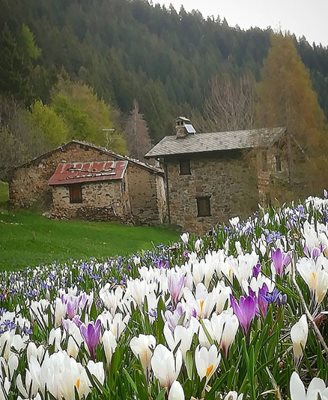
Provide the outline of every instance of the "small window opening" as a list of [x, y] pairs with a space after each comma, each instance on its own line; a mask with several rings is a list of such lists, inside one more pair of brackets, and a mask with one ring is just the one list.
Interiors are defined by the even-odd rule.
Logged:
[[210, 197], [208, 196], [204, 197], [198, 197], [196, 198], [197, 202], [197, 205], [198, 217], [202, 217], [211, 216]]
[[82, 203], [82, 185], [80, 184], [73, 184], [75, 185], [70, 185], [69, 188], [70, 203]]
[[186, 159], [187, 160], [180, 160], [180, 175], [190, 175], [191, 173], [190, 164], [190, 160]]
[[281, 157], [278, 155], [275, 156], [276, 171], [278, 172], [282, 171], [282, 168]]

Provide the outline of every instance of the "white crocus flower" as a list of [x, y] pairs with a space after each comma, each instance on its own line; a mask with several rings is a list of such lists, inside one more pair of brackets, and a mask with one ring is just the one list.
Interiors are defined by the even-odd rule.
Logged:
[[161, 387], [165, 387], [169, 388], [179, 375], [182, 364], [182, 355], [180, 350], [177, 351], [175, 355], [163, 345], [159, 344], [155, 349], [153, 356], [151, 360], [151, 365], [153, 372], [155, 376], [159, 381]]
[[28, 336], [22, 336], [18, 334], [14, 334], [14, 332], [12, 331], [6, 331], [0, 335], [0, 353], [6, 361], [8, 361], [11, 354], [11, 348], [15, 349], [15, 351], [19, 353], [26, 348], [28, 339], [29, 339]]
[[214, 373], [218, 367], [219, 363], [221, 359], [221, 355], [219, 354], [215, 345], [212, 345], [209, 350], [204, 347], [201, 348], [197, 347], [195, 353], [195, 359], [196, 369], [199, 376], [201, 380], [205, 377], [207, 383]]
[[22, 395], [26, 398], [28, 398], [29, 394], [28, 394], [30, 391], [31, 396], [35, 396], [38, 392], [39, 384], [36, 380], [33, 380], [30, 372], [27, 368], [25, 378], [25, 386], [24, 386], [21, 375], [20, 374], [17, 376], [16, 383], [17, 388]]
[[170, 329], [166, 321], [164, 328], [164, 335], [169, 348], [172, 352], [176, 347], [179, 343], [179, 349], [181, 350], [183, 358], [185, 361], [186, 353], [190, 349], [194, 333], [193, 329], [187, 328], [181, 325], [176, 326], [173, 333]]
[[152, 352], [156, 345], [156, 340], [154, 336], [150, 335], [143, 335], [141, 334], [137, 337], [133, 337], [130, 342], [130, 347], [135, 356], [139, 358], [145, 373], [147, 376], [150, 367]]
[[202, 318], [208, 318], [211, 314], [213, 310], [216, 305], [216, 296], [214, 292], [208, 292], [204, 284], [200, 283], [196, 286], [195, 296], [189, 288], [185, 288], [183, 294], [185, 300], [190, 309], [196, 312], [197, 317]]
[[239, 323], [238, 319], [236, 315], [232, 314], [231, 310], [223, 312], [219, 315], [213, 313], [211, 320], [211, 325], [215, 340], [216, 340], [227, 356], [228, 350], [230, 346], [234, 340], [239, 327]]
[[185, 397], [183, 389], [181, 385], [178, 381], [174, 381], [172, 385], [171, 386], [168, 396], [168, 400], [185, 400]]
[[[97, 362], [97, 363], [91, 360], [90, 360], [87, 365], [86, 367], [93, 377], [94, 376], [102, 385], [104, 384], [105, 376], [103, 365], [103, 363], [101, 362]], [[91, 382], [89, 382], [90, 384], [91, 387]]]
[[55, 351], [62, 351], [61, 344], [63, 338], [62, 337], [62, 332], [60, 328], [56, 328], [55, 330], [54, 328], [50, 331], [49, 335], [48, 342], [50, 345], [54, 345], [55, 349]]
[[189, 240], [189, 233], [187, 232], [185, 233], [183, 233], [180, 237], [182, 241], [185, 245], [188, 244]]
[[232, 292], [230, 287], [229, 286], [225, 286], [223, 282], [218, 282], [217, 286], [213, 289], [213, 293], [215, 294], [216, 307], [215, 309], [216, 313], [221, 314], [219, 313], [223, 312], [224, 308], [229, 301], [230, 295]]
[[112, 332], [108, 330], [107, 330], [103, 333], [102, 337], [102, 341], [104, 349], [106, 360], [107, 365], [109, 365], [111, 361], [112, 356], [117, 346], [117, 342]]
[[120, 286], [118, 287], [114, 290], [110, 290], [110, 286], [108, 283], [104, 286], [106, 287], [101, 288], [99, 292], [99, 296], [103, 302], [105, 306], [110, 312], [113, 316], [115, 314], [118, 307], [120, 307], [122, 300], [123, 294], [123, 290]]
[[327, 292], [328, 288], [328, 260], [321, 254], [316, 260], [307, 258], [302, 258], [297, 264], [297, 270], [307, 284], [311, 292], [315, 295], [315, 299], [318, 304], [322, 302]]
[[325, 384], [323, 380], [318, 378], [313, 378], [309, 385], [308, 389], [306, 394], [304, 385], [299, 376], [296, 372], [293, 372], [290, 381], [290, 390], [291, 400], [316, 400], [320, 397], [321, 400], [328, 400], [328, 389]]
[[56, 298], [55, 303], [55, 326], [56, 328], [60, 326], [61, 326], [62, 318], [65, 318], [67, 310], [67, 304], [63, 303], [63, 302], [60, 298]]
[[30, 342], [27, 347], [27, 360], [29, 363], [30, 358], [32, 355], [40, 361], [41, 361], [45, 352], [45, 349], [43, 345], [41, 345], [37, 347], [34, 342]]
[[198, 252], [199, 252], [203, 246], [203, 242], [202, 239], [197, 239], [195, 242], [194, 246], [197, 253]]
[[[56, 399], [67, 400], [75, 399], [75, 391], [76, 389], [80, 398], [89, 394], [91, 384], [83, 366], [74, 359], [68, 356], [66, 352], [57, 352], [48, 357], [45, 357], [41, 365], [33, 355], [29, 363], [29, 369], [32, 379], [38, 387], [38, 389], [44, 397], [46, 388]], [[91, 365], [91, 372], [101, 381], [105, 373], [101, 373], [101, 366], [97, 364], [97, 365]]]
[[238, 393], [234, 391], [230, 391], [224, 398], [223, 400], [242, 400], [243, 398], [243, 394], [239, 394], [238, 396]]
[[0, 382], [0, 400], [4, 400], [8, 399], [8, 395], [10, 388], [11, 384], [7, 377], [5, 377], [4, 382], [1, 382], [1, 379]]
[[308, 325], [307, 320], [305, 315], [302, 315], [302, 316], [298, 322], [292, 327], [290, 333], [293, 345], [293, 349], [295, 361], [297, 363], [301, 358], [307, 341], [308, 333]]
[[[198, 336], [199, 341], [200, 345], [207, 348], [208, 350], [211, 346], [210, 337], [212, 339], [214, 338], [214, 334], [210, 320], [206, 319], [202, 319], [202, 324], [200, 324]], [[210, 338], [208, 338], [208, 334], [209, 336]], [[205, 330], [206, 328], [206, 332]]]

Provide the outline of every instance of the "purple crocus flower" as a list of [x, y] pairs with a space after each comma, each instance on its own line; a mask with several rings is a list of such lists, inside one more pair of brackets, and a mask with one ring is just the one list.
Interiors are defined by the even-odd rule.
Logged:
[[258, 309], [261, 315], [264, 317], [266, 316], [268, 307], [268, 301], [266, 297], [266, 296], [268, 292], [268, 288], [265, 282], [262, 287], [262, 288], [259, 289], [258, 298]]
[[287, 295], [280, 292], [279, 292], [277, 288], [273, 288], [275, 289], [270, 293], [266, 293], [265, 296], [266, 299], [269, 304], [272, 303], [274, 303], [279, 306], [284, 305], [287, 303]]
[[311, 249], [310, 249], [306, 246], [304, 246], [304, 253], [307, 257], [311, 258], [316, 261], [319, 256], [324, 250], [324, 248], [322, 244], [321, 243], [319, 247], [314, 247]]
[[252, 276], [256, 278], [257, 278], [261, 271], [261, 265], [262, 264], [258, 263], [253, 267], [252, 272]]
[[271, 256], [274, 268], [275, 268], [276, 273], [280, 276], [284, 275], [284, 270], [286, 266], [290, 263], [291, 259], [290, 255], [287, 253], [283, 253], [279, 247], [278, 249], [274, 250], [271, 251]]
[[94, 360], [96, 355], [96, 348], [99, 342], [101, 329], [101, 322], [98, 318], [94, 324], [94, 322], [90, 322], [87, 326], [83, 323], [80, 327], [81, 336], [82, 335], [89, 350], [91, 358]]
[[176, 305], [179, 299], [181, 292], [184, 287], [186, 281], [186, 277], [177, 273], [173, 273], [169, 275], [168, 280], [168, 289], [169, 291], [174, 305]]
[[251, 295], [247, 296], [248, 297], [241, 296], [239, 300], [239, 305], [235, 298], [230, 294], [230, 300], [232, 308], [234, 313], [237, 317], [242, 328], [246, 336], [249, 330], [250, 325], [256, 314], [257, 304], [257, 300], [255, 296]]
[[77, 300], [73, 298], [71, 298], [67, 300], [67, 315], [69, 319], [73, 319], [74, 317], [77, 313], [77, 306], [78, 308]]

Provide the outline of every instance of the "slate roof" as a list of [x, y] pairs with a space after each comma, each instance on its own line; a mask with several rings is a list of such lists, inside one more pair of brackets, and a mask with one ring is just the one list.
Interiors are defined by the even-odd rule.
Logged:
[[275, 143], [281, 139], [286, 132], [286, 128], [282, 127], [277, 128], [265, 128], [261, 129], [245, 130], [226, 132], [218, 132], [195, 134], [190, 134], [183, 138], [178, 138], [174, 135], [165, 137], [144, 156], [148, 158], [174, 155], [213, 152], [242, 149], [249, 149], [259, 147], [267, 147]]
[[121, 180], [123, 177], [127, 167], [128, 161], [92, 161], [89, 162], [60, 163], [57, 167], [55, 172], [47, 183], [50, 185], [63, 185], [77, 183], [93, 182], [115, 180]]

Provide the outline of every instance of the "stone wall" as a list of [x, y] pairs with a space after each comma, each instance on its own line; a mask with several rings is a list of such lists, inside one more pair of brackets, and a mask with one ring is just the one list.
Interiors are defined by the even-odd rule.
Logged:
[[[270, 204], [280, 197], [279, 193], [276, 193], [274, 186], [274, 181], [282, 183], [286, 183], [288, 180], [288, 162], [286, 152], [281, 149], [279, 145], [273, 145], [272, 147], [266, 148], [259, 148], [252, 151], [256, 152], [257, 170], [258, 181], [259, 199], [260, 203], [265, 206]], [[263, 162], [265, 158], [266, 162]]]
[[146, 170], [141, 169], [135, 165], [129, 165], [127, 174], [129, 187], [131, 211], [132, 213], [134, 222], [138, 224], [154, 224], [163, 223], [163, 212], [159, 207], [165, 200], [165, 194], [157, 190], [157, 184], [164, 185], [164, 178], [160, 175], [150, 173]]
[[[166, 158], [168, 185], [168, 195], [170, 222], [175, 225], [181, 226], [184, 230], [199, 234], [207, 231], [220, 222], [225, 222], [233, 216], [246, 216], [256, 210], [258, 202], [257, 180], [256, 175], [241, 152], [221, 152], [214, 155], [192, 155], [190, 162], [191, 175], [180, 175], [179, 158]], [[198, 217], [197, 198], [205, 196], [210, 196], [211, 216]]]
[[[29, 163], [24, 166], [17, 168], [13, 173], [9, 186], [9, 195], [11, 207], [29, 207], [36, 203], [42, 210], [50, 210], [52, 203], [52, 189], [48, 185], [48, 181], [53, 174], [58, 164], [62, 162], [78, 162], [116, 160], [115, 156], [90, 146], [72, 142], [60, 148], [48, 153]], [[163, 222], [162, 212], [158, 208], [158, 203], [163, 204], [165, 197], [159, 200], [156, 183], [158, 180], [163, 182], [163, 176], [154, 171], [134, 162], [128, 161], [127, 173], [129, 189], [129, 201], [133, 218], [136, 223], [147, 224], [157, 224]], [[97, 208], [97, 203], [92, 205]]]
[[131, 214], [126, 178], [122, 180], [83, 183], [81, 186], [82, 192], [82, 203], [70, 203], [69, 186], [53, 186], [52, 192], [53, 198], [53, 203], [50, 211], [50, 215], [56, 218], [63, 219], [80, 218], [89, 220], [106, 221], [111, 220], [127, 222], [131, 222]]

